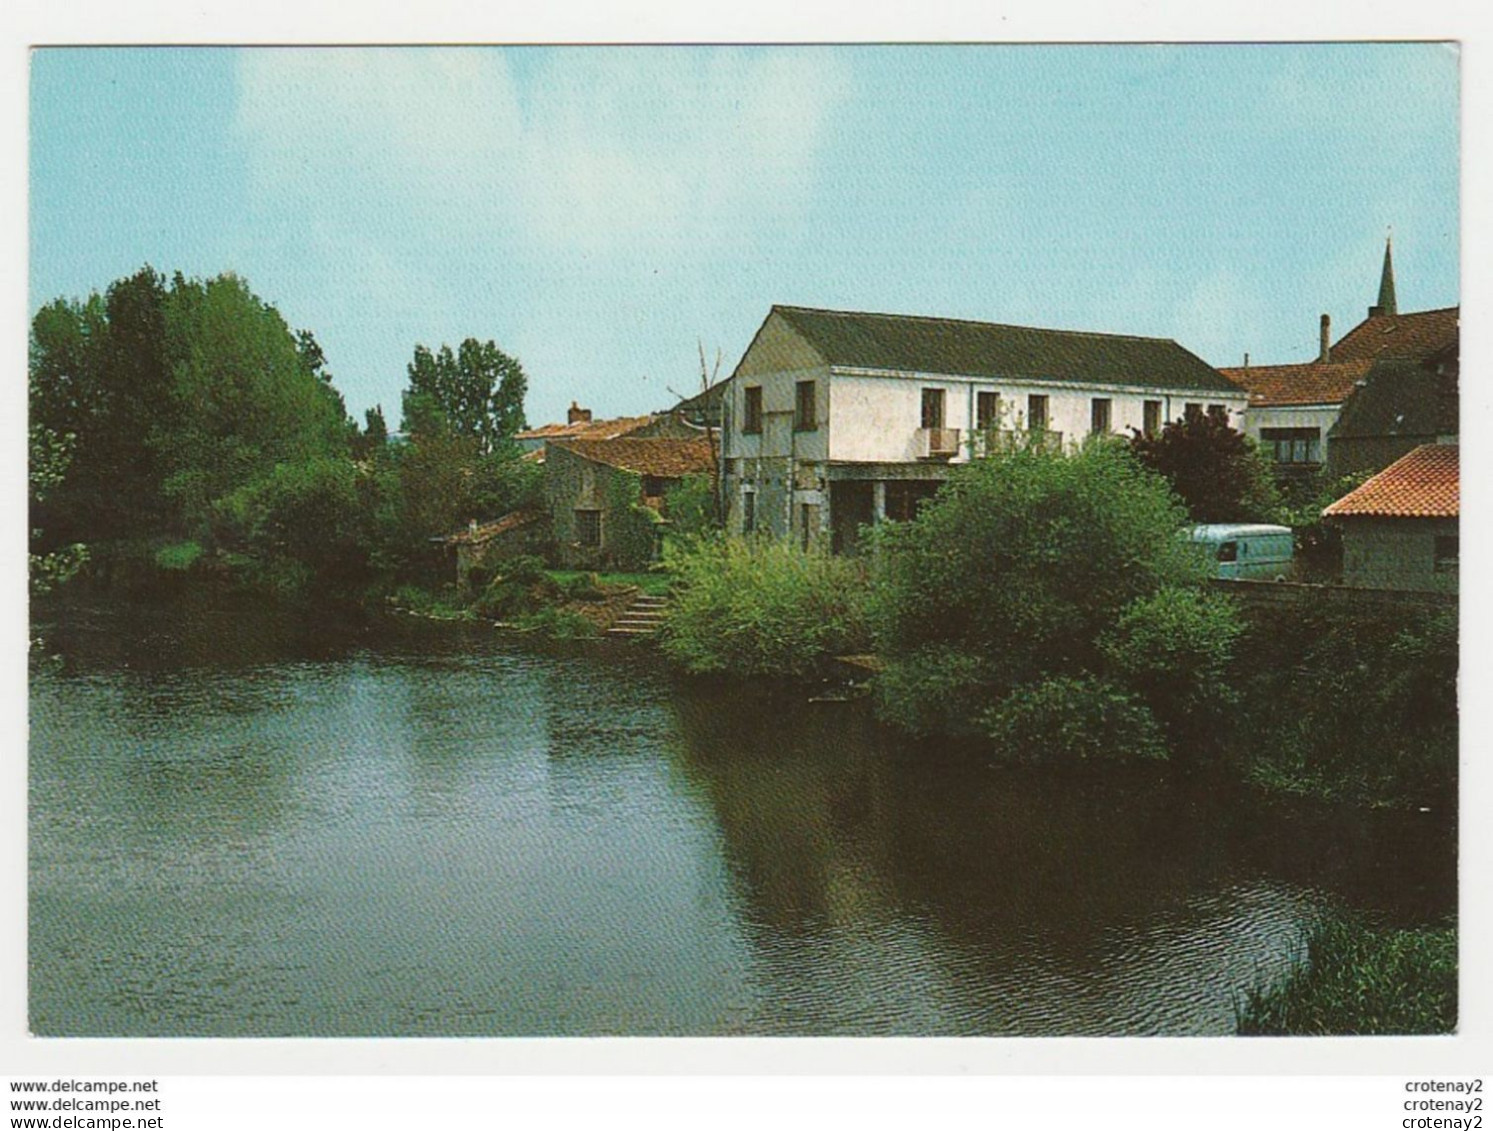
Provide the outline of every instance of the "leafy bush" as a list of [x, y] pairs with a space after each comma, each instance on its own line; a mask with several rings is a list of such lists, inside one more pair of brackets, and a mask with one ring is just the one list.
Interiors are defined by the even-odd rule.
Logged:
[[1230, 722], [1237, 699], [1228, 671], [1236, 641], [1244, 629], [1235, 603], [1227, 597], [1197, 588], [1168, 587], [1150, 596], [1139, 598], [1125, 607], [1116, 623], [1099, 637], [1099, 646], [1111, 671], [1144, 700], [1167, 733], [1173, 751], [1195, 753], [1216, 748]]
[[[242, 486], [217, 501], [214, 512], [224, 542], [261, 560], [264, 575], [279, 578], [271, 588], [291, 593], [290, 577], [300, 576], [305, 584], [316, 584], [321, 591], [343, 596], [356, 591], [369, 580], [368, 549], [361, 517], [355, 467], [348, 459], [327, 457], [277, 465], [270, 473]], [[284, 560], [299, 563], [299, 571], [275, 564]]]
[[524, 554], [500, 563], [496, 576], [471, 605], [472, 612], [479, 616], [494, 619], [511, 619], [533, 614], [563, 599], [564, 593], [561, 586], [547, 575], [542, 559]]
[[1145, 704], [1116, 684], [1097, 678], [1059, 676], [1016, 690], [983, 718], [999, 756], [1013, 762], [1082, 762], [1166, 759], [1167, 752], [1159, 727]]
[[553, 639], [564, 640], [593, 638], [600, 634], [595, 623], [577, 611], [555, 606], [547, 606], [518, 619], [519, 628], [540, 632]]
[[1432, 614], [1412, 609], [1328, 609], [1309, 611], [1256, 612], [1249, 631], [1241, 638], [1235, 667], [1248, 723], [1240, 728], [1241, 756], [1253, 781], [1272, 790], [1371, 805], [1449, 804], [1455, 795], [1458, 749], [1457, 681], [1458, 639], [1455, 611]]
[[1443, 1034], [1455, 1031], [1457, 1020], [1457, 934], [1454, 926], [1394, 929], [1373, 926], [1358, 918], [1332, 917], [1317, 926], [1307, 937], [1304, 953], [1283, 985], [1268, 991], [1251, 991], [1239, 1016], [1238, 1033], [1248, 1035], [1354, 1035]]
[[715, 485], [709, 475], [687, 475], [667, 492], [664, 499], [664, 512], [670, 524], [670, 535], [682, 538], [697, 538], [720, 528]]
[[663, 652], [690, 672], [759, 676], [798, 677], [815, 671], [832, 655], [864, 650], [869, 642], [865, 611], [867, 583], [858, 563], [815, 551], [803, 551], [786, 542], [751, 539], [713, 539], [670, 551], [669, 563], [677, 578], [677, 589], [661, 632]]
[[958, 649], [931, 645], [900, 656], [875, 677], [873, 688], [877, 712], [913, 734], [964, 736], [984, 735], [988, 732], [980, 719], [991, 703], [989, 689], [998, 679], [985, 660]]
[[[1188, 520], [1163, 480], [1137, 464], [1122, 441], [1091, 444], [1070, 456], [1031, 446], [961, 466], [913, 521], [877, 527], [872, 557], [877, 563], [876, 625], [879, 650], [887, 664], [884, 687], [911, 686], [933, 675], [930, 665], [938, 655], [956, 666], [936, 681], [951, 701], [986, 707], [1004, 698], [1014, 688], [1049, 676], [1097, 670], [1102, 659], [1095, 640], [1130, 601], [1201, 577], [1202, 562], [1193, 548], [1177, 536]], [[916, 730], [924, 720], [896, 705], [912, 703], [910, 695], [881, 695], [884, 716]], [[964, 729], [976, 725], [972, 716], [950, 722]]]
[[172, 571], [183, 571], [189, 569], [201, 559], [204, 551], [199, 543], [188, 540], [168, 544], [157, 549], [153, 556], [156, 565], [163, 570]]

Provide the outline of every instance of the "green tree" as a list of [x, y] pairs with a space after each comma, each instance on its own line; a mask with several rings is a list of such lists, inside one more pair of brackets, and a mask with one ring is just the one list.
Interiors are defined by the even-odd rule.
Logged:
[[1190, 413], [1182, 420], [1169, 423], [1156, 436], [1136, 432], [1129, 441], [1132, 451], [1142, 464], [1163, 476], [1184, 504], [1193, 523], [1276, 520], [1281, 504], [1274, 484], [1271, 465], [1248, 438], [1230, 427], [1222, 413]]
[[884, 714], [910, 730], [983, 732], [979, 716], [1018, 686], [1056, 675], [1080, 675], [1101, 668], [1097, 637], [1132, 600], [1199, 578], [1202, 562], [1180, 534], [1188, 519], [1163, 480], [1137, 463], [1123, 442], [1091, 443], [1069, 457], [1031, 445], [960, 467], [913, 521], [876, 528], [878, 643], [887, 667], [879, 699]]
[[1124, 684], [1138, 693], [1164, 728], [1173, 750], [1201, 756], [1217, 750], [1227, 737], [1238, 700], [1228, 670], [1244, 626], [1232, 599], [1198, 588], [1169, 587], [1131, 602], [1122, 610], [1115, 624], [1100, 635], [1099, 646], [1110, 669]]
[[63, 538], [84, 536], [98, 540], [130, 536], [160, 524], [163, 509], [160, 494], [162, 471], [154, 443], [155, 437], [173, 424], [171, 361], [165, 323], [166, 291], [162, 277], [148, 266], [110, 286], [103, 298], [95, 293], [83, 304], [60, 299], [42, 308], [33, 320], [29, 354], [29, 379], [32, 421], [60, 435], [74, 436], [73, 457], [66, 478], [47, 498], [48, 529]]
[[237, 489], [217, 502], [219, 520], [236, 547], [252, 554], [272, 577], [293, 579], [298, 588], [310, 586], [320, 595], [344, 598], [355, 596], [371, 581], [369, 524], [372, 517], [359, 496], [358, 473], [351, 460], [341, 457], [322, 456], [302, 461], [279, 463], [265, 475]]
[[355, 447], [360, 457], [365, 458], [374, 457], [384, 452], [389, 440], [387, 426], [381, 405], [376, 405], [365, 411], [365, 426], [355, 442]]
[[167, 474], [161, 490], [175, 504], [182, 533], [211, 544], [216, 501], [274, 472], [276, 465], [347, 454], [347, 420], [338, 403], [327, 395], [323, 383], [308, 366], [297, 341], [276, 309], [256, 297], [242, 279], [227, 273], [205, 282], [176, 277], [167, 302], [167, 327], [174, 359], [173, 390], [177, 417], [172, 428], [156, 428], [155, 439]]
[[528, 381], [520, 364], [499, 349], [495, 342], [467, 338], [455, 353], [445, 344], [436, 352], [418, 344], [407, 370], [409, 384], [403, 395], [403, 430], [416, 438], [445, 430], [475, 440], [482, 455], [496, 453], [510, 438], [525, 427], [523, 403]]

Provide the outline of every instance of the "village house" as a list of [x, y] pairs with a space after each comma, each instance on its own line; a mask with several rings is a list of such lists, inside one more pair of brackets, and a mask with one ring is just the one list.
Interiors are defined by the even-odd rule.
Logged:
[[1418, 447], [1324, 510], [1323, 516], [1340, 527], [1344, 546], [1343, 579], [1348, 585], [1407, 590], [1457, 591], [1458, 585], [1459, 531], [1459, 452], [1456, 444], [1431, 444]]
[[[1364, 382], [1374, 363], [1369, 359], [1348, 362], [1319, 361], [1301, 364], [1224, 368], [1219, 371], [1247, 391], [1248, 401], [1241, 430], [1251, 437], [1276, 464], [1282, 476], [1315, 474], [1326, 463], [1328, 438], [1346, 403]], [[1322, 322], [1324, 338], [1329, 326], [1325, 314]], [[1330, 356], [1324, 342], [1323, 357]]]
[[1061, 448], [1078, 444], [1088, 437], [1136, 430], [1151, 433], [1190, 412], [1213, 412], [1236, 425], [1247, 404], [1245, 392], [1173, 340], [1013, 326], [960, 320], [773, 306], [730, 379], [723, 407], [723, 477], [728, 529], [741, 534], [761, 531], [844, 552], [854, 549], [860, 526], [887, 519], [907, 519], [956, 466], [1022, 434]]
[[1397, 307], [1391, 243], [1387, 239], [1376, 303], [1368, 308], [1367, 317], [1333, 344], [1329, 315], [1321, 315], [1319, 357], [1308, 363], [1223, 368], [1219, 371], [1247, 391], [1249, 399], [1242, 427], [1275, 461], [1283, 476], [1311, 473], [1325, 467], [1331, 477], [1361, 470], [1377, 471], [1420, 444], [1456, 435], [1459, 307], [1400, 314]]
[[550, 441], [546, 447], [546, 490], [556, 563], [566, 569], [639, 569], [656, 555], [660, 520], [666, 518], [666, 494], [690, 475], [711, 476], [715, 465], [714, 446], [707, 438], [625, 437], [619, 439]]

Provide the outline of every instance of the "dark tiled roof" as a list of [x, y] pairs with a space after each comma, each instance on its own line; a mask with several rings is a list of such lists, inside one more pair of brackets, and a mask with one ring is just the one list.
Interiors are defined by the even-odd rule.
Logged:
[[1383, 517], [1454, 518], [1459, 516], [1459, 462], [1457, 445], [1431, 445], [1418, 447], [1323, 511], [1325, 517]]
[[1455, 377], [1435, 373], [1412, 361], [1380, 361], [1369, 369], [1363, 387], [1347, 401], [1338, 420], [1329, 433], [1331, 439], [1374, 437], [1433, 437], [1456, 434], [1459, 430], [1458, 385]]
[[711, 444], [707, 439], [625, 438], [611, 440], [573, 440], [560, 442], [555, 445], [590, 460], [640, 474], [669, 478], [709, 473], [713, 466]]
[[1352, 329], [1331, 348], [1330, 356], [1334, 362], [1385, 358], [1423, 360], [1454, 345], [1458, 340], [1459, 306], [1441, 309], [1393, 315], [1371, 316]]
[[940, 374], [1153, 386], [1237, 394], [1237, 388], [1208, 364], [1172, 340], [1004, 325], [942, 318], [820, 310], [779, 305], [772, 308], [832, 366]]
[[1361, 361], [1258, 366], [1219, 369], [1221, 373], [1248, 392], [1250, 405], [1255, 407], [1318, 404], [1338, 404], [1349, 398], [1356, 386], [1369, 372], [1372, 362], [1366, 359]]

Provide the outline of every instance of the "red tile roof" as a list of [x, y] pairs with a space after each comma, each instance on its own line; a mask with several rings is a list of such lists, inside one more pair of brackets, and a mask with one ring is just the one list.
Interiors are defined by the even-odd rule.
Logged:
[[1352, 329], [1332, 347], [1330, 355], [1334, 362], [1381, 358], [1400, 358], [1423, 360], [1456, 344], [1459, 334], [1459, 307], [1454, 307], [1395, 315], [1371, 316]]
[[655, 417], [651, 415], [596, 421], [585, 420], [567, 424], [554, 423], [527, 430], [516, 434], [515, 440], [545, 440], [568, 439], [605, 440], [626, 436], [654, 422]]
[[624, 438], [609, 440], [568, 440], [555, 445], [590, 460], [640, 474], [669, 478], [709, 473], [713, 466], [711, 443], [706, 439]]
[[1428, 444], [1415, 449], [1324, 510], [1324, 517], [1387, 517], [1454, 518], [1459, 516], [1459, 469], [1458, 446], [1451, 444]]
[[1365, 378], [1373, 362], [1368, 358], [1354, 361], [1220, 368], [1220, 372], [1247, 391], [1251, 407], [1318, 404], [1340, 404], [1352, 394], [1358, 383]]

